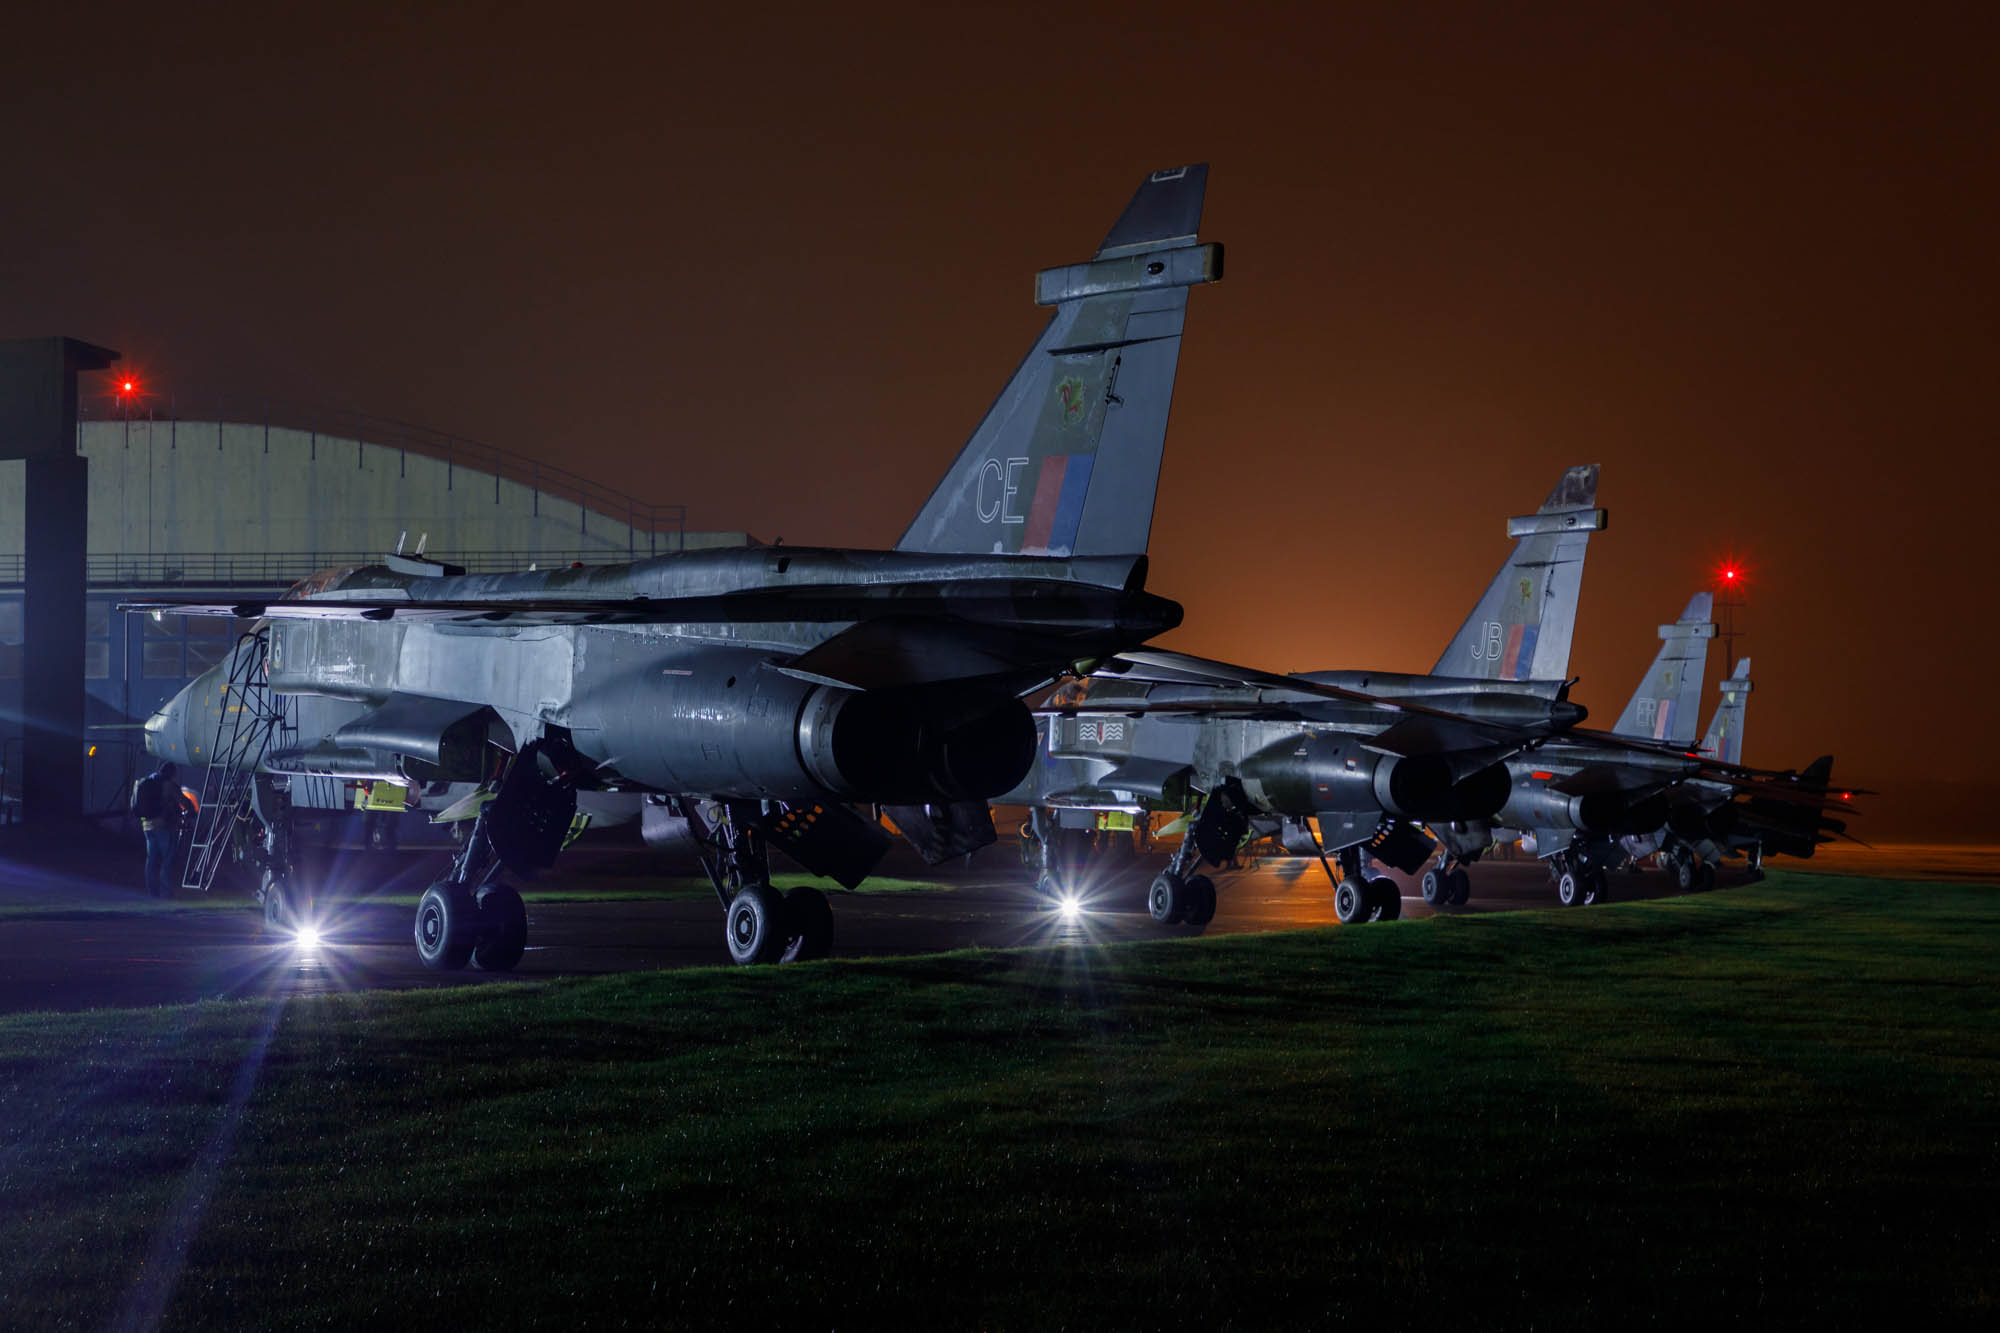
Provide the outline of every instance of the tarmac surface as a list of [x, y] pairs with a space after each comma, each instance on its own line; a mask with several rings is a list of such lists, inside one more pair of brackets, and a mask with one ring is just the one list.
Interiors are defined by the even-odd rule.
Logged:
[[[133, 886], [138, 866], [121, 848], [98, 848], [59, 871], [0, 854], [0, 1013], [159, 1005], [217, 998], [494, 984], [668, 968], [727, 965], [719, 906], [712, 896], [584, 902], [537, 902], [534, 889], [634, 891], [636, 852], [572, 851], [558, 873], [528, 887], [529, 950], [512, 973], [429, 972], [418, 962], [412, 942], [413, 907], [369, 900], [372, 890], [417, 891], [444, 866], [443, 852], [327, 853], [318, 862], [322, 876], [347, 884], [320, 899], [324, 941], [310, 950], [266, 929], [248, 899], [158, 905]], [[836, 956], [898, 955], [972, 947], [1093, 947], [1121, 941], [1258, 932], [1335, 924], [1329, 879], [1313, 858], [1279, 858], [1212, 875], [1219, 889], [1217, 917], [1206, 928], [1158, 925], [1145, 913], [1144, 889], [1163, 858], [1141, 858], [1095, 872], [1084, 885], [1089, 907], [1074, 921], [1044, 907], [1010, 846], [1003, 843], [964, 865], [930, 870], [911, 860], [886, 872], [940, 883], [937, 891], [833, 894]], [[1830, 850], [1799, 868], [1910, 878], [2000, 880], [2000, 850], [1989, 847]], [[1473, 898], [1456, 914], [1557, 907], [1545, 866], [1523, 857], [1473, 866]], [[1670, 896], [1675, 890], [1667, 874], [1615, 872], [1609, 892], [1612, 902]], [[1404, 919], [1429, 916], [1413, 877], [1400, 876]], [[1723, 887], [1746, 878], [1740, 865], [1723, 869]]]

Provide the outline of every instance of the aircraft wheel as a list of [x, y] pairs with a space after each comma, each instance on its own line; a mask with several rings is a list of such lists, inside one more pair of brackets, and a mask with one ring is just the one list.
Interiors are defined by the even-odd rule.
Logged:
[[1401, 918], [1401, 897], [1399, 883], [1387, 876], [1378, 876], [1368, 880], [1368, 888], [1374, 904], [1370, 919], [1381, 921], [1393, 921]]
[[262, 892], [263, 928], [270, 933], [282, 932], [289, 924], [290, 917], [284, 881], [275, 879], [267, 879]]
[[1713, 864], [1704, 862], [1696, 869], [1696, 883], [1699, 890], [1704, 892], [1711, 890], [1715, 887], [1717, 879], [1717, 871]]
[[525, 950], [527, 920], [524, 903], [515, 888], [501, 883], [492, 883], [481, 889], [476, 898], [477, 914], [482, 930], [471, 952], [471, 961], [479, 969], [489, 971], [510, 971], [517, 965]]
[[1469, 872], [1462, 867], [1455, 867], [1451, 873], [1451, 889], [1448, 901], [1452, 906], [1462, 906], [1468, 903], [1471, 889]]
[[397, 841], [395, 827], [387, 819], [371, 819], [368, 824], [366, 837], [368, 849], [375, 852], [393, 852], [397, 850]]
[[1676, 885], [1679, 891], [1684, 893], [1693, 888], [1698, 876], [1696, 868], [1685, 854], [1676, 854], [1672, 859], [1671, 865]]
[[1580, 905], [1583, 901], [1584, 891], [1580, 875], [1573, 870], [1565, 870], [1558, 875], [1556, 882], [1556, 895], [1560, 905], [1567, 907]]
[[1429, 906], [1436, 907], [1448, 904], [1451, 899], [1453, 880], [1452, 872], [1448, 872], [1436, 867], [1425, 871], [1421, 881], [1421, 899]]
[[832, 910], [824, 893], [808, 884], [790, 889], [784, 896], [784, 913], [790, 933], [780, 958], [783, 962], [808, 961], [825, 958], [830, 955], [834, 925]]
[[1036, 906], [1038, 910], [1052, 910], [1058, 903], [1060, 896], [1058, 877], [1052, 872], [1046, 870], [1038, 874], [1035, 886], [1037, 897]]
[[477, 929], [477, 906], [463, 884], [449, 880], [434, 882], [420, 899], [415, 920], [414, 937], [419, 956], [425, 967], [432, 970], [458, 970], [465, 966], [473, 951]]
[[1197, 875], [1189, 880], [1186, 887], [1188, 901], [1185, 913], [1186, 923], [1196, 926], [1204, 926], [1214, 919], [1217, 903], [1217, 895], [1213, 882], [1206, 875]]
[[726, 942], [732, 961], [744, 965], [775, 962], [780, 958], [787, 941], [782, 898], [768, 884], [754, 883], [743, 887], [731, 901], [725, 915]]
[[1188, 900], [1186, 883], [1172, 875], [1163, 872], [1152, 881], [1148, 894], [1148, 909], [1154, 920], [1163, 924], [1175, 924], [1185, 919]]
[[1336, 918], [1342, 925], [1359, 923], [1369, 918], [1371, 904], [1363, 883], [1355, 879], [1344, 879], [1336, 886], [1334, 897]]
[[1594, 905], [1608, 900], [1609, 881], [1607, 875], [1601, 870], [1594, 869], [1584, 872], [1582, 884], [1584, 905]]

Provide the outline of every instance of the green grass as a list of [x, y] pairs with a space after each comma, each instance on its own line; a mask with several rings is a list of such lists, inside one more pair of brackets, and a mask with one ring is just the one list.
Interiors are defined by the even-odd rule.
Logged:
[[[1762, 886], [1657, 902], [1122, 947], [993, 952], [121, 1012], [0, 1018], [0, 1327], [101, 1326], [117, 1317], [170, 1220], [205, 1197], [167, 1313], [167, 1327], [450, 1325], [1078, 1327], [1601, 1327], [1611, 1322], [1986, 1325], [2000, 1290], [1999, 890], [1776, 873]], [[232, 1087], [248, 1096], [229, 1135]]]

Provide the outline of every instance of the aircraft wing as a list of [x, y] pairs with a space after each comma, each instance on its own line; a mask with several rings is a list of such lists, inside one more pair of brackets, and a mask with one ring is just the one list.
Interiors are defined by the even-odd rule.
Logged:
[[1303, 722], [1313, 720], [1298, 702], [1227, 700], [1188, 700], [1152, 701], [1142, 698], [1096, 700], [1088, 699], [1066, 704], [1049, 703], [1035, 709], [1037, 717], [1061, 716], [1150, 717], [1179, 717], [1269, 721]]
[[[904, 675], [890, 683], [909, 683], [907, 665], [949, 643], [966, 652], [969, 643], [1011, 668], [1025, 661], [1063, 660], [1103, 651], [1087, 642], [1110, 623], [1170, 626], [1179, 620], [1179, 606], [1159, 597], [1080, 583], [1003, 579], [822, 584], [672, 597], [579, 598], [532, 596], [447, 600], [375, 595], [239, 601], [131, 601], [118, 604], [122, 612], [251, 619], [439, 622], [517, 626], [599, 624], [658, 625], [774, 624], [857, 625], [852, 638], [824, 646], [830, 677], [868, 665], [880, 672], [884, 653], [904, 663]], [[1063, 645], [1064, 635], [1081, 636], [1073, 651]]]
[[[1386, 729], [1405, 718], [1428, 718], [1435, 724], [1434, 739], [1449, 734], [1468, 743], [1448, 745], [1444, 748], [1463, 748], [1525, 742], [1551, 734], [1549, 729], [1497, 723], [1427, 706], [1411, 700], [1387, 698], [1299, 677], [1288, 676], [1163, 650], [1144, 649], [1121, 652], [1114, 661], [1168, 674], [1161, 683], [1204, 683], [1217, 686], [1269, 690], [1358, 705], [1381, 713]], [[1121, 679], [1136, 678], [1129, 672], [1117, 676]], [[1414, 741], [1414, 729], [1405, 735]], [[1165, 707], [1186, 706], [1178, 702]], [[1135, 679], [1149, 679], [1145, 673]]]

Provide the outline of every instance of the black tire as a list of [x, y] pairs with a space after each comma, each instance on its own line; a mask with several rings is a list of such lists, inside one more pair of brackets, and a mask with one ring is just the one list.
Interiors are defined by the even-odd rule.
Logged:
[[1671, 865], [1676, 885], [1679, 891], [1685, 893], [1693, 888], [1698, 876], [1696, 868], [1689, 857], [1682, 854], [1675, 854], [1672, 859]]
[[1556, 896], [1559, 904], [1566, 907], [1578, 906], [1583, 902], [1584, 894], [1582, 879], [1578, 872], [1566, 870], [1559, 873], [1556, 880]]
[[1187, 904], [1184, 917], [1187, 923], [1194, 926], [1204, 926], [1213, 920], [1217, 905], [1217, 894], [1213, 882], [1206, 875], [1196, 875], [1187, 882]]
[[1434, 867], [1425, 872], [1421, 881], [1421, 897], [1426, 904], [1435, 908], [1449, 903], [1453, 884], [1453, 873]]
[[1376, 876], [1369, 880], [1369, 890], [1374, 900], [1374, 909], [1371, 915], [1371, 920], [1386, 921], [1399, 920], [1401, 915], [1401, 897], [1399, 883], [1387, 876]]
[[1715, 866], [1711, 863], [1704, 862], [1698, 867], [1696, 882], [1699, 890], [1705, 892], [1713, 889], [1716, 885], [1717, 873]]
[[732, 960], [740, 965], [775, 963], [782, 955], [787, 939], [783, 899], [768, 884], [754, 883], [742, 888], [731, 901], [725, 913], [725, 930], [726, 942]]
[[1341, 881], [1335, 888], [1334, 899], [1336, 918], [1343, 925], [1356, 924], [1371, 918], [1371, 906], [1365, 883], [1355, 878], [1348, 878]]
[[284, 881], [274, 879], [265, 884], [262, 894], [263, 926], [267, 933], [282, 933], [289, 927], [291, 917]]
[[1044, 870], [1038, 874], [1036, 881], [1037, 908], [1041, 910], [1052, 910], [1057, 906], [1060, 898], [1059, 883], [1058, 877], [1051, 871]]
[[413, 934], [420, 960], [429, 970], [452, 971], [464, 968], [471, 957], [478, 933], [477, 906], [465, 886], [455, 881], [446, 880], [433, 883], [419, 901]]
[[471, 953], [471, 963], [483, 971], [511, 971], [519, 962], [525, 950], [527, 923], [524, 903], [515, 888], [502, 883], [492, 883], [479, 891], [476, 902], [480, 932]]
[[834, 927], [833, 913], [825, 894], [813, 886], [801, 885], [789, 890], [784, 897], [784, 909], [789, 934], [781, 955], [781, 962], [811, 961], [830, 956]]
[[1451, 873], [1451, 889], [1448, 901], [1452, 906], [1464, 906], [1469, 900], [1471, 888], [1469, 872], [1462, 867], [1456, 867]]
[[1584, 873], [1582, 885], [1583, 891], [1583, 905], [1594, 905], [1608, 901], [1609, 891], [1609, 878], [1602, 869], [1592, 869]]
[[1148, 909], [1154, 920], [1163, 924], [1177, 924], [1185, 918], [1188, 901], [1186, 883], [1169, 874], [1162, 873], [1151, 882], [1148, 894]]

